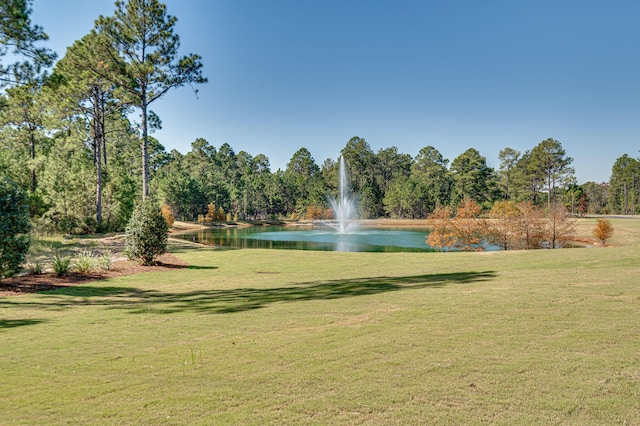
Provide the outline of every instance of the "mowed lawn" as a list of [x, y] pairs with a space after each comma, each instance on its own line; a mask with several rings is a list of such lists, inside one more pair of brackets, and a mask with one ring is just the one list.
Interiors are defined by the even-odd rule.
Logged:
[[[473, 253], [347, 253], [253, 250], [173, 249], [191, 268], [122, 277], [46, 293], [0, 298], [0, 424], [189, 424], [291, 424], [368, 424], [391, 425], [426, 424], [640, 424], [640, 219], [613, 220], [617, 233], [610, 248]], [[581, 221], [579, 230], [587, 234], [595, 221]]]

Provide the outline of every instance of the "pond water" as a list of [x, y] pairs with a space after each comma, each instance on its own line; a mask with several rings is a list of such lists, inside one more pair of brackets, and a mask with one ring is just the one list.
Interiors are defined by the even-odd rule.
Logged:
[[176, 235], [176, 237], [205, 244], [233, 248], [258, 248], [308, 250], [353, 252], [430, 252], [437, 251], [426, 244], [425, 239], [429, 232], [427, 228], [396, 229], [392, 228], [369, 228], [363, 227], [349, 233], [341, 234], [328, 227], [316, 226], [312, 227], [294, 226], [253, 226], [234, 228], [214, 228]]

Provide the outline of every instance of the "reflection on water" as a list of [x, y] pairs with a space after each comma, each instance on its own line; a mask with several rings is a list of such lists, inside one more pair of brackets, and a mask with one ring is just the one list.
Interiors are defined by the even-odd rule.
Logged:
[[177, 237], [205, 244], [233, 248], [257, 248], [311, 250], [354, 252], [427, 252], [435, 251], [424, 242], [428, 232], [427, 228], [417, 229], [360, 229], [356, 232], [345, 234], [340, 234], [326, 228], [270, 226], [256, 226], [237, 228], [220, 228], [201, 230], [191, 233], [182, 234]]

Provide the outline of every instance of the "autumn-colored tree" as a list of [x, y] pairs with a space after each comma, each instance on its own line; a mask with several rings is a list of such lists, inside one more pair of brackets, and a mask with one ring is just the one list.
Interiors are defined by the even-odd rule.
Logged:
[[207, 207], [207, 211], [206, 215], [204, 219], [205, 221], [210, 223], [216, 221], [217, 215], [217, 209], [214, 203], [209, 203]]
[[207, 207], [207, 213], [203, 220], [210, 223], [213, 222], [220, 222], [225, 221], [226, 217], [225, 213], [222, 207], [216, 208], [216, 205], [214, 203], [210, 203]]
[[579, 198], [578, 211], [580, 217], [584, 217], [587, 212], [588, 208], [588, 201], [587, 197], [585, 193], [582, 193]]
[[543, 214], [542, 210], [530, 201], [526, 201], [518, 204], [518, 207], [521, 213], [518, 220], [516, 233], [518, 240], [518, 245], [525, 249], [532, 249], [539, 248], [542, 237], [541, 224]]
[[450, 207], [444, 207], [439, 204], [428, 218], [428, 222], [432, 229], [426, 239], [426, 243], [430, 246], [441, 251], [441, 252], [451, 248], [455, 245], [456, 240], [455, 235], [452, 230], [452, 211]]
[[452, 222], [453, 227], [452, 229], [456, 239], [456, 247], [466, 251], [477, 250], [484, 250], [480, 244], [483, 238], [487, 233], [487, 225], [485, 220], [479, 217], [483, 208], [474, 200], [470, 198], [465, 198], [462, 203], [458, 206], [454, 220]]
[[307, 212], [305, 215], [306, 218], [311, 220], [318, 219], [331, 219], [333, 216], [333, 210], [329, 209], [325, 209], [324, 207], [320, 206], [313, 205], [309, 205], [307, 208]]
[[321, 219], [325, 218], [326, 215], [325, 210], [322, 206], [310, 205], [306, 207], [308, 208], [307, 209], [305, 217], [310, 220]]
[[505, 250], [512, 248], [516, 239], [518, 223], [521, 215], [521, 212], [516, 203], [512, 201], [498, 201], [494, 203], [489, 215], [492, 220], [489, 225], [488, 239], [493, 243], [498, 245]]
[[170, 228], [174, 225], [175, 219], [173, 213], [169, 205], [165, 204], [164, 203], [161, 207], [161, 213], [167, 223], [168, 227]]
[[601, 246], [606, 246], [608, 241], [614, 233], [614, 229], [611, 223], [608, 219], [598, 219], [595, 227], [593, 231], [594, 237], [603, 245]]
[[575, 221], [570, 218], [567, 209], [563, 206], [558, 204], [547, 209], [542, 228], [544, 245], [548, 248], [561, 248], [567, 241], [571, 239], [575, 231]]

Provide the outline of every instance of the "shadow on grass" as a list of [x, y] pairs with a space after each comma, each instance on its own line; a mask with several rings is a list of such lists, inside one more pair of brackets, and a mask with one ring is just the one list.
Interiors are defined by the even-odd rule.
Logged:
[[388, 292], [442, 287], [452, 284], [465, 284], [490, 280], [496, 277], [496, 273], [492, 271], [467, 272], [396, 277], [374, 277], [340, 280], [316, 281], [281, 287], [267, 288], [210, 289], [181, 293], [170, 293], [153, 290], [141, 290], [136, 288], [79, 286], [69, 287], [42, 294], [42, 298], [23, 302], [18, 298], [0, 300], [0, 306], [35, 306], [46, 309], [63, 309], [73, 306], [97, 305], [110, 309], [126, 310], [132, 313], [149, 313], [168, 314], [184, 312], [198, 312], [220, 314], [240, 312], [263, 308], [273, 304], [280, 303], [336, 299], [372, 295]]
[[44, 320], [38, 319], [20, 319], [16, 320], [0, 319], [0, 330], [3, 329], [14, 328], [23, 326], [32, 325], [38, 324], [44, 322]]
[[189, 265], [185, 268], [192, 270], [213, 270], [218, 269], [218, 267], [212, 266], [205, 266], [193, 265]]

